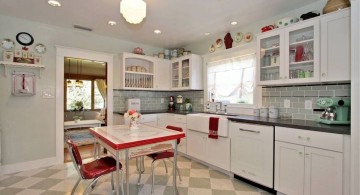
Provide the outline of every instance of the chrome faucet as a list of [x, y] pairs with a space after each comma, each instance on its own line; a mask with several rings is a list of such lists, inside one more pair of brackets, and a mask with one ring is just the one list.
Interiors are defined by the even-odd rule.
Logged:
[[[227, 105], [226, 104], [222, 105], [224, 104], [221, 102], [216, 102], [216, 114], [217, 114], [222, 111], [224, 111], [225, 116], [227, 113]], [[224, 109], [222, 109], [222, 107], [223, 105], [224, 107]]]

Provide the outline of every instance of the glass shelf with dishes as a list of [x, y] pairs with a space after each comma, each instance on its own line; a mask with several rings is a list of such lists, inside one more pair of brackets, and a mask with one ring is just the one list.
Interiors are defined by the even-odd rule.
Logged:
[[315, 82], [319, 81], [319, 21], [317, 18], [309, 21], [300, 22], [289, 27], [271, 31], [260, 35], [257, 38], [258, 43], [257, 50], [259, 54], [258, 57], [258, 85], [264, 85], [283, 84]]

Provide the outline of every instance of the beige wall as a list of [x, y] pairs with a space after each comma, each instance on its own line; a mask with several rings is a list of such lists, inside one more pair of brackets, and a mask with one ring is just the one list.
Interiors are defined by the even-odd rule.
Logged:
[[[55, 45], [78, 48], [115, 54], [123, 52], [131, 52], [134, 48], [138, 46], [143, 48], [145, 53], [152, 54], [160, 51], [163, 49], [117, 39], [100, 36], [93, 33], [80, 31], [72, 29], [67, 29], [11, 17], [4, 16], [0, 15], [0, 41], [4, 38], [9, 38], [16, 41], [15, 37], [18, 32], [29, 32], [35, 39], [34, 43], [42, 43], [47, 47], [47, 51], [43, 56], [43, 63], [46, 67], [42, 73], [42, 78], [37, 80], [36, 95], [29, 97], [17, 97], [11, 95], [11, 76], [4, 77], [4, 66], [0, 66], [0, 129], [2, 133], [1, 144], [2, 165], [6, 165], [48, 158], [55, 157], [55, 98], [49, 99], [42, 98], [42, 89], [49, 89], [55, 92], [55, 77], [64, 75], [57, 75], [55, 71]], [[23, 71], [33, 71], [38, 75], [39, 71], [27, 69], [17, 69]], [[0, 55], [4, 52], [0, 47]], [[16, 48], [21, 48], [17, 43]], [[29, 49], [33, 51], [33, 45]], [[2, 61], [2, 54], [0, 58]]]

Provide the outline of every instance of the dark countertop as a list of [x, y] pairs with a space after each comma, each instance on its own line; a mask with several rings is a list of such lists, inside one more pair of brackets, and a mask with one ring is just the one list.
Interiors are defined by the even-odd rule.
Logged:
[[[278, 119], [258, 117], [253, 116], [249, 115], [236, 115], [234, 116], [230, 116], [227, 118], [231, 121], [256, 124], [274, 126], [293, 128], [308, 130], [331, 133], [342, 134], [350, 135], [350, 125], [330, 125], [319, 123], [315, 121], [306, 120], [290, 119]], [[160, 110], [152, 110], [150, 111], [140, 111], [141, 114], [154, 114], [169, 113], [185, 115], [190, 114], [203, 113], [205, 112], [193, 112], [174, 110], [176, 111]], [[125, 112], [115, 112], [113, 113], [123, 115]], [[213, 112], [208, 114], [214, 114]]]
[[258, 117], [247, 115], [240, 115], [236, 116], [231, 116], [227, 118], [231, 121], [233, 121], [247, 123], [276, 126], [283, 127], [294, 128], [308, 130], [324, 132], [340, 134], [345, 134], [350, 135], [350, 125], [330, 125], [319, 123], [315, 121], [304, 120], [290, 119], [278, 119], [268, 118]]
[[[179, 114], [183, 115], [192, 114], [198, 113], [200, 112], [195, 112], [191, 111], [193, 112], [185, 111], [181, 111], [177, 110], [173, 111], [163, 110], [150, 110], [146, 111], [138, 111], [142, 114], [155, 114], [168, 113]], [[114, 112], [113, 113], [122, 115], [126, 112]]]

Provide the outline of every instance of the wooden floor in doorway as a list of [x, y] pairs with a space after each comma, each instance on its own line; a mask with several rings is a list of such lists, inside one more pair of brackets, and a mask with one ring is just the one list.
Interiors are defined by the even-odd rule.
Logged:
[[[82, 156], [82, 159], [91, 158], [93, 157], [93, 150], [94, 146], [93, 144], [89, 144], [89, 145], [78, 146], [79, 151], [81, 156]], [[66, 162], [70, 162], [72, 161], [68, 150], [66, 147], [64, 150], [64, 160], [65, 164]]]

